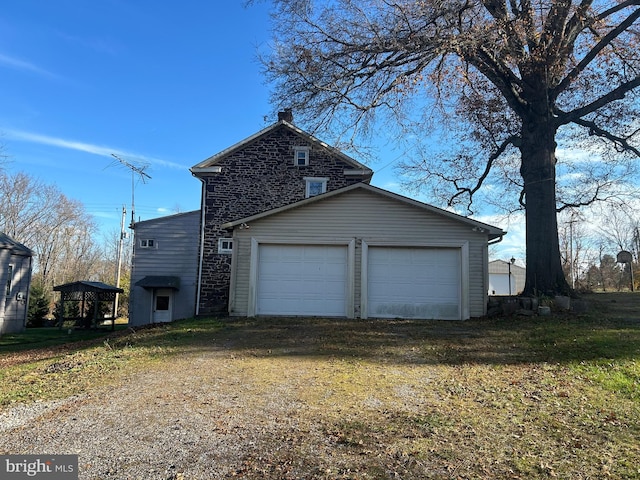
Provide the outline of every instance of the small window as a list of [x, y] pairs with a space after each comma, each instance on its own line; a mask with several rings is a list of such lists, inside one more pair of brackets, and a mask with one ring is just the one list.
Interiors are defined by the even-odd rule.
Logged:
[[11, 295], [11, 288], [13, 272], [13, 266], [9, 264], [8, 269], [8, 275], [6, 285], [6, 297], [10, 297]]
[[218, 253], [223, 254], [231, 254], [233, 250], [233, 239], [229, 238], [220, 238], [218, 241]]
[[140, 242], [140, 247], [143, 248], [155, 248], [158, 246], [157, 245], [154, 239], [141, 239]]
[[309, 165], [309, 147], [294, 147], [294, 166], [305, 166]]
[[305, 177], [306, 186], [305, 197], [307, 198], [321, 194], [326, 192], [328, 178]]
[[156, 305], [155, 310], [158, 311], [167, 311], [169, 310], [170, 302], [170, 297], [165, 295], [157, 295], [156, 298]]

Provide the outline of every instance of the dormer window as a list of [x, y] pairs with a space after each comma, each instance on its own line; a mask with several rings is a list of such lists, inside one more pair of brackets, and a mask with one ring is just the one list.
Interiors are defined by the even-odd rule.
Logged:
[[310, 147], [296, 146], [294, 149], [294, 166], [305, 166], [309, 165], [309, 153]]
[[305, 198], [307, 198], [325, 193], [327, 189], [327, 184], [328, 178], [322, 177], [305, 177], [304, 179], [306, 183]]

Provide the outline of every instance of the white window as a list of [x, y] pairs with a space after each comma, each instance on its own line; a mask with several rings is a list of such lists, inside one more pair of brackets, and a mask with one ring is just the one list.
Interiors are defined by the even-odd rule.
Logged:
[[321, 194], [326, 192], [328, 178], [322, 177], [305, 177], [304, 179], [306, 183], [305, 197], [307, 198]]
[[218, 241], [218, 253], [223, 254], [231, 254], [233, 250], [233, 239], [229, 238], [219, 238]]
[[157, 244], [154, 239], [141, 239], [140, 242], [140, 247], [143, 248], [157, 248]]
[[294, 166], [305, 166], [309, 165], [309, 147], [296, 146], [298, 147], [294, 147]]
[[13, 272], [13, 266], [9, 264], [8, 269], [8, 274], [6, 286], [6, 297], [10, 297], [11, 295], [11, 287]]

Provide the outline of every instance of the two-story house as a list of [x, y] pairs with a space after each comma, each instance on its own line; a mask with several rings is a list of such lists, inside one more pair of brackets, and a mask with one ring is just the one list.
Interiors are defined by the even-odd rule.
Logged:
[[359, 182], [369, 182], [373, 172], [367, 167], [293, 125], [291, 111], [279, 113], [278, 122], [192, 167], [191, 173], [202, 182], [201, 210], [136, 223], [132, 280], [131, 317], [134, 324], [164, 321], [196, 315], [228, 313], [230, 274], [233, 244], [230, 232], [221, 227], [225, 223], [292, 203], [296, 201]]
[[196, 315], [326, 315], [351, 317], [466, 318], [483, 315], [486, 310], [488, 242], [501, 240], [504, 231], [368, 185], [373, 173], [368, 167], [294, 126], [290, 112], [281, 112], [278, 122], [190, 168], [193, 175], [202, 182], [201, 210], [134, 224], [136, 238], [132, 273], [131, 322], [135, 324], [164, 321]]
[[227, 313], [228, 304], [232, 243], [231, 233], [221, 227], [225, 223], [287, 205], [303, 199], [347, 186], [359, 182], [369, 182], [373, 173], [370, 169], [299, 129], [293, 125], [290, 112], [282, 112], [278, 122], [235, 145], [203, 161], [191, 168], [192, 174], [202, 181], [203, 241], [197, 314]]

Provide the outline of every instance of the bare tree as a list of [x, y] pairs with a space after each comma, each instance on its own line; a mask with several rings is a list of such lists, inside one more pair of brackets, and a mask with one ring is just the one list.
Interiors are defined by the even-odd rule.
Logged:
[[[405, 163], [405, 170], [436, 192], [449, 185], [449, 203], [471, 205], [483, 185], [490, 183], [495, 197], [505, 198], [505, 190], [512, 192], [526, 212], [526, 294], [554, 294], [571, 292], [563, 273], [559, 246], [557, 212], [568, 207], [575, 208], [614, 196], [619, 185], [635, 173], [632, 159], [640, 154], [638, 143], [639, 30], [640, 4], [637, 0], [600, 1], [588, 0], [275, 0], [275, 41], [273, 53], [264, 60], [267, 76], [275, 85], [274, 101], [278, 107], [292, 107], [300, 119], [315, 129], [344, 135], [349, 144], [383, 119], [385, 126], [399, 125], [402, 135], [417, 125], [423, 151], [430, 133], [442, 133], [448, 141], [440, 155], [428, 154]], [[597, 159], [575, 155], [576, 145], [593, 154]], [[557, 151], [559, 141], [564, 148]]]
[[591, 242], [591, 233], [588, 228], [588, 223], [586, 219], [577, 212], [572, 210], [563, 212], [559, 218], [559, 240], [563, 269], [570, 285], [574, 289], [580, 286], [581, 270], [586, 270], [592, 255]]
[[624, 203], [602, 205], [597, 212], [601, 222], [598, 232], [606, 241], [611, 251], [617, 252], [621, 250], [626, 250], [630, 251], [634, 250], [634, 239], [635, 231], [638, 221], [635, 217], [635, 209], [629, 205]]
[[54, 186], [45, 184], [24, 173], [9, 174], [0, 172], [0, 229], [18, 241], [25, 244], [36, 253], [34, 267], [36, 281], [49, 292], [55, 283], [63, 283], [88, 277], [94, 265], [102, 256], [95, 239], [97, 227], [93, 219], [85, 212], [82, 204], [65, 196]]

